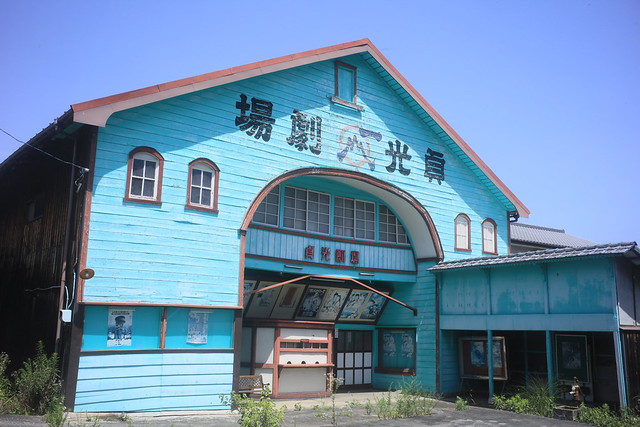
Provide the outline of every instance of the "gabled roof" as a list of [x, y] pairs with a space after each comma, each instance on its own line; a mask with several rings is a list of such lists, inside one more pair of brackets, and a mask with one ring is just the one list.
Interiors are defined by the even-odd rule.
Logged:
[[429, 269], [429, 271], [443, 271], [447, 270], [476, 268], [521, 263], [553, 261], [574, 258], [598, 256], [624, 256], [629, 259], [636, 265], [640, 265], [640, 250], [635, 242], [628, 242], [624, 243], [596, 245], [576, 248], [564, 248], [532, 251], [500, 256], [455, 260], [456, 261], [443, 262]]
[[529, 211], [524, 205], [415, 89], [367, 38], [356, 41], [263, 61], [149, 87], [72, 105], [73, 115], [75, 122], [99, 126], [105, 126], [108, 119], [113, 113], [189, 93], [250, 78], [313, 63], [352, 55], [359, 54], [389, 85], [443, 140], [454, 153], [460, 157], [463, 161], [506, 207], [509, 211], [516, 211], [520, 217], [528, 217]]
[[597, 243], [566, 234], [564, 230], [545, 227], [530, 224], [526, 224], [515, 222], [510, 223], [511, 231], [510, 239], [512, 243], [521, 244], [528, 244], [546, 247], [571, 247], [592, 246]]

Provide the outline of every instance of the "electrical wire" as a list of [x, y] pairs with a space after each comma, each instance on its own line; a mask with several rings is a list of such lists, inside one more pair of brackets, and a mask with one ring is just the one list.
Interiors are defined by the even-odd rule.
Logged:
[[79, 169], [83, 173], [89, 172], [89, 169], [83, 166], [78, 165], [72, 162], [67, 161], [59, 158], [54, 155], [43, 150], [27, 142], [22, 141], [0, 127], [0, 131], [1, 131], [16, 141], [22, 144], [30, 147], [38, 151], [63, 163], [70, 165]]

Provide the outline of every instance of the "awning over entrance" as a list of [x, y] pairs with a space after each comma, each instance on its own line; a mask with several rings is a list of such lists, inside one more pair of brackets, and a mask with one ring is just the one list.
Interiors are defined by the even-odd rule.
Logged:
[[246, 318], [316, 321], [355, 322], [374, 323], [379, 317], [388, 301], [398, 304], [410, 310], [416, 315], [417, 309], [390, 296], [388, 291], [380, 290], [352, 278], [318, 275], [305, 275], [281, 282], [263, 281], [246, 281], [243, 298]]

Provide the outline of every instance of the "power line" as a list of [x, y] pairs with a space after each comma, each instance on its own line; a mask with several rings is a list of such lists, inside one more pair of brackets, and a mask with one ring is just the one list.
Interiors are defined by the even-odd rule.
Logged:
[[8, 132], [1, 128], [0, 127], [0, 131], [1, 131], [16, 141], [22, 144], [30, 147], [56, 160], [80, 169], [82, 173], [89, 172], [89, 169], [83, 166], [78, 165], [72, 162], [67, 161], [57, 157], [56, 156], [41, 149], [27, 142], [21, 140], [17, 138]]

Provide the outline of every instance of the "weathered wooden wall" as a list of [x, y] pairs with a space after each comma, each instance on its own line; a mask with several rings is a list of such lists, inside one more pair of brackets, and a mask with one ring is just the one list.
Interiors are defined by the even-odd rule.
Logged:
[[615, 258], [579, 258], [550, 262], [508, 265], [489, 268], [440, 272], [440, 326], [443, 331], [440, 349], [442, 392], [457, 392], [459, 385], [458, 354], [458, 330], [468, 334], [477, 330], [481, 336], [488, 330], [497, 331], [589, 331], [612, 332], [618, 331], [615, 267]]
[[[34, 149], [25, 146], [7, 161], [0, 173], [0, 351], [10, 354], [14, 366], [19, 366], [24, 358], [33, 356], [37, 341], [43, 341], [48, 352], [56, 351], [56, 332], [61, 281], [63, 276], [65, 232], [70, 225], [70, 241], [74, 239], [77, 229], [80, 200], [74, 193], [72, 215], [75, 220], [69, 223], [68, 206], [72, 167]], [[73, 139], [53, 138], [56, 132], [44, 132], [39, 140], [32, 142], [45, 151], [65, 161], [73, 160]], [[88, 149], [86, 132], [75, 135], [78, 141], [76, 160], [77, 164], [85, 164]], [[39, 197], [42, 205], [42, 216], [32, 221], [27, 221], [27, 203]], [[74, 180], [79, 173], [74, 170]], [[71, 277], [67, 277], [68, 283], [71, 284]]]
[[[84, 299], [94, 301], [110, 301], [114, 286], [119, 290], [118, 300], [136, 302], [170, 302], [230, 305], [236, 303], [238, 262], [240, 255], [238, 229], [249, 205], [259, 191], [268, 181], [285, 172], [300, 167], [318, 166], [359, 169], [338, 160], [340, 131], [347, 126], [359, 126], [382, 133], [382, 142], [371, 147], [371, 158], [376, 160], [375, 171], [363, 166], [359, 170], [395, 184], [417, 198], [432, 215], [448, 259], [481, 255], [481, 221], [489, 217], [498, 223], [498, 246], [501, 254], [507, 251], [506, 209], [469, 169], [370, 67], [358, 57], [349, 57], [347, 61], [358, 67], [358, 97], [364, 111], [351, 110], [327, 101], [333, 90], [333, 62], [324, 62], [210, 89], [114, 114], [104, 129], [100, 129], [88, 257], [88, 265], [97, 271], [96, 277], [85, 285]], [[128, 154], [136, 146], [151, 146], [165, 157], [162, 206], [155, 206], [123, 202]], [[219, 215], [185, 210], [188, 163], [198, 157], [210, 158], [220, 167]], [[241, 113], [234, 107], [241, 94], [273, 102], [273, 117], [276, 121], [269, 142], [254, 138], [239, 130], [233, 121]], [[322, 119], [322, 153], [316, 155], [307, 150], [299, 151], [285, 142], [291, 131], [291, 115], [294, 108]], [[472, 219], [472, 253], [453, 252], [453, 218], [463, 211]], [[441, 185], [424, 177], [424, 157], [428, 147], [445, 153], [447, 177]], [[392, 159], [384, 153], [389, 149], [388, 142], [397, 140], [407, 144], [412, 159], [403, 163], [412, 173], [407, 176], [386, 170]]]
[[76, 400], [74, 412], [148, 411], [206, 409], [223, 409], [227, 407], [220, 403], [220, 394], [228, 393], [231, 388], [233, 376], [233, 355], [229, 353], [196, 353], [183, 352], [179, 353], [132, 354], [81, 356]]
[[[132, 304], [149, 303], [171, 306], [178, 304], [237, 306], [241, 255], [239, 228], [257, 194], [271, 180], [295, 169], [313, 167], [341, 168], [364, 173], [393, 184], [412, 196], [427, 209], [433, 220], [447, 259], [481, 256], [482, 237], [480, 223], [490, 217], [497, 223], [499, 253], [507, 253], [507, 211], [512, 208], [500, 201], [469, 166], [469, 160], [451, 147], [441, 131], [424, 121], [370, 65], [371, 57], [352, 56], [342, 59], [358, 68], [358, 103], [362, 110], [347, 108], [329, 100], [334, 90], [334, 61], [325, 61], [217, 87], [116, 113], [99, 132], [86, 266], [96, 270], [95, 278], [85, 282], [83, 297], [85, 301], [107, 304], [113, 302]], [[414, 317], [409, 310], [390, 307], [381, 320], [382, 326], [401, 325], [417, 327], [419, 375], [425, 386], [435, 388], [436, 333], [435, 280], [426, 270], [428, 264], [420, 263], [415, 283], [395, 285], [398, 298], [407, 300], [420, 309], [420, 316]], [[164, 157], [162, 205], [124, 202], [128, 154], [138, 146], [152, 147]], [[185, 209], [188, 163], [202, 157], [212, 160], [220, 169], [218, 214]], [[275, 120], [269, 141], [251, 136], [237, 127], [234, 120], [242, 114], [236, 107], [243, 94], [274, 103], [271, 117]], [[292, 128], [291, 116], [295, 109], [322, 120], [322, 148], [318, 154], [287, 144]], [[374, 163], [353, 164], [339, 157], [341, 132], [348, 127], [366, 129], [381, 134], [380, 141], [372, 140], [369, 157]], [[454, 252], [454, 218], [463, 211], [472, 221], [472, 252]], [[446, 160], [446, 179], [440, 183], [425, 177], [425, 157], [428, 148], [443, 153]], [[100, 407], [101, 398], [81, 382], [78, 386], [77, 408]], [[412, 158], [403, 160], [403, 175], [398, 161], [392, 169], [394, 158], [386, 153], [397, 141]], [[108, 357], [109, 366], [127, 365], [114, 356], [82, 357], [81, 364], [96, 360], [96, 366]], [[382, 375], [373, 381], [385, 387], [398, 377]], [[95, 370], [94, 380], [117, 381], [104, 371]], [[310, 182], [332, 192], [351, 191], [317, 182]], [[230, 390], [229, 381], [218, 382], [216, 390]], [[88, 371], [83, 367], [81, 371], [82, 382]], [[153, 402], [146, 409], [159, 407]], [[185, 394], [190, 386], [184, 382]]]

